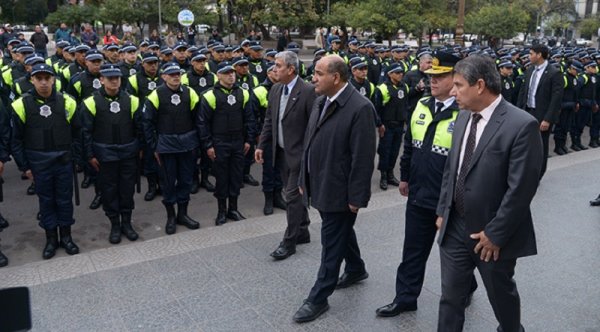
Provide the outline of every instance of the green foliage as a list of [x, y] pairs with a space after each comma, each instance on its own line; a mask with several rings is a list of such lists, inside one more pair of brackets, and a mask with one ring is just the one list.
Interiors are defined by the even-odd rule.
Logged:
[[20, 23], [29, 24], [38, 24], [44, 22], [46, 17], [48, 14], [47, 0], [32, 0], [24, 1], [0, 0], [0, 7], [2, 11], [2, 15], [1, 16], [3, 20], [11, 22], [14, 24]]
[[472, 12], [467, 15], [465, 21], [465, 31], [468, 33], [474, 33], [484, 35], [490, 38], [494, 37], [507, 39], [513, 37], [518, 33], [526, 30], [529, 17], [527, 13], [501, 5], [489, 5], [481, 7], [477, 12]]
[[99, 12], [98, 7], [91, 5], [82, 6], [76, 5], [65, 5], [59, 7], [56, 12], [49, 14], [46, 19], [46, 23], [50, 25], [57, 26], [62, 22], [63, 22], [70, 26], [79, 25], [84, 22], [92, 22], [99, 18], [98, 12]]
[[600, 27], [600, 17], [596, 16], [596, 17], [585, 18], [580, 22], [579, 27], [582, 36], [589, 38], [595, 38], [597, 35], [598, 30]]

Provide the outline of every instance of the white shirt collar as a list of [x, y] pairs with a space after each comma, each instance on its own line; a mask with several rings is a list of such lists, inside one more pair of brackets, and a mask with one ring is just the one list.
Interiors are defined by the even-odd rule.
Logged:
[[548, 64], [548, 62], [546, 59], [543, 63], [535, 68], [537, 70], [541, 70], [543, 72], [546, 68]]
[[330, 102], [332, 102], [336, 100], [343, 91], [347, 88], [348, 84], [347, 82], [335, 95], [329, 98], [328, 98]]
[[[452, 96], [446, 99], [447, 100], [442, 101], [436, 98], [435, 101], [436, 105], [438, 102], [442, 102], [444, 105], [441, 110], [442, 111], [446, 109], [451, 106], [454, 102], [456, 97]], [[437, 106], [436, 107], [437, 109]]]
[[479, 113], [482, 117], [483, 120], [487, 123], [490, 119], [494, 111], [502, 100], [502, 96], [498, 94], [498, 97], [489, 105], [485, 108]]
[[287, 84], [288, 92], [288, 94], [291, 93], [291, 92], [295, 85], [298, 79], [298, 75], [296, 75], [296, 76], [291, 82]]

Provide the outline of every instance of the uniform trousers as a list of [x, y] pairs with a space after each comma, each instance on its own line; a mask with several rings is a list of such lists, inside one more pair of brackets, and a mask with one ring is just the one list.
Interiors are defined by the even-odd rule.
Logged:
[[53, 230], [59, 227], [74, 225], [73, 213], [74, 209], [72, 200], [73, 188], [73, 167], [71, 162], [57, 162], [44, 169], [36, 169], [32, 166], [32, 172], [36, 186], [35, 187], [36, 193], [38, 197], [41, 216], [39, 225], [46, 230]]
[[191, 188], [193, 180], [194, 165], [196, 161], [196, 150], [176, 153], [164, 153], [160, 154], [160, 160], [161, 162], [159, 175], [160, 177], [160, 183], [163, 195], [163, 204], [170, 205], [177, 203], [185, 203], [189, 202]]
[[100, 189], [102, 197], [102, 205], [106, 216], [110, 218], [119, 216], [119, 214], [130, 213], [134, 208], [134, 190], [136, 182], [137, 158], [130, 158], [121, 160], [104, 162], [100, 162], [100, 167], [98, 177], [99, 181], [97, 185]]
[[391, 171], [395, 168], [395, 165], [398, 158], [402, 142], [402, 137], [404, 130], [402, 122], [399, 126], [386, 126], [384, 137], [380, 140], [378, 148], [379, 159], [378, 170], [386, 172]]
[[213, 162], [213, 170], [216, 180], [214, 196], [218, 199], [225, 199], [229, 197], [238, 197], [240, 193], [240, 189], [243, 181], [244, 155], [244, 142], [243, 137], [237, 136], [219, 137], [213, 137], [213, 144], [217, 158]]

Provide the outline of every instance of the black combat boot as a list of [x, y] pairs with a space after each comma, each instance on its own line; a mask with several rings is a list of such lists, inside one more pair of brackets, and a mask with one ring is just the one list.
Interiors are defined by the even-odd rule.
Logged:
[[237, 204], [238, 198], [239, 197], [230, 196], [229, 199], [229, 206], [227, 214], [227, 218], [232, 220], [234, 221], [238, 221], [246, 219], [238, 210]]
[[208, 175], [209, 177], [209, 172], [207, 171], [203, 171], [205, 172], [201, 172], [201, 177], [200, 186], [201, 188], [205, 188], [207, 192], [213, 192], [215, 191], [215, 187], [209, 180]]
[[273, 192], [264, 192], [265, 201], [263, 211], [264, 215], [269, 215], [273, 214], [273, 199], [274, 195]]
[[190, 202], [185, 202], [183, 203], [178, 203], [177, 219], [176, 223], [180, 225], [182, 225], [188, 228], [189, 229], [198, 229], [201, 225], [196, 221], [189, 217], [187, 213], [188, 203]]
[[9, 226], [9, 222], [1, 215], [3, 214], [0, 214], [0, 232], [3, 229], [8, 227]]
[[27, 195], [35, 195], [36, 191], [35, 193], [35, 182], [32, 182], [28, 188], [27, 189]]
[[148, 190], [145, 195], [144, 198], [145, 201], [151, 201], [155, 198], [158, 193], [157, 184], [157, 175], [155, 174], [150, 174], [148, 175], [147, 176], [148, 186]]
[[589, 147], [592, 148], [598, 148], [600, 145], [598, 144], [598, 140], [594, 138], [591, 138], [590, 140]]
[[174, 204], [172, 204], [164, 203], [167, 213], [167, 220], [165, 228], [165, 232], [170, 235], [175, 233], [176, 231], [176, 218]]
[[380, 185], [379, 183], [379, 185], [382, 190], [386, 190], [388, 189], [387, 174], [385, 171], [381, 171]]
[[227, 200], [225, 199], [220, 199], [219, 197], [218, 202], [218, 214], [215, 220], [216, 227], [225, 224], [227, 221], [227, 216], [226, 218], [227, 212]]
[[45, 230], [46, 236], [46, 244], [43, 251], [43, 257], [44, 259], [48, 259], [52, 258], [55, 254], [59, 246], [58, 239], [58, 230], [56, 227], [55, 229], [49, 230]]
[[111, 227], [109, 237], [109, 242], [112, 244], [117, 244], [121, 242], [121, 229], [120, 221], [118, 216], [116, 216], [110, 218]]
[[273, 198], [273, 206], [280, 209], [285, 210], [287, 209], [287, 204], [282, 194], [282, 189], [277, 189], [274, 191]]
[[585, 146], [581, 143], [581, 137], [577, 137], [576, 143], [580, 150], [586, 150], [589, 148]]
[[3, 267], [8, 265], [8, 259], [0, 250], [0, 267]]
[[243, 177], [243, 183], [252, 186], [257, 186], [260, 184], [257, 180], [253, 178], [251, 174], [245, 174]]
[[81, 188], [86, 189], [90, 187], [92, 181], [91, 177], [84, 172], [84, 178], [81, 184]]
[[198, 193], [200, 187], [200, 183], [199, 174], [198, 170], [194, 170], [193, 177], [192, 185], [190, 191], [191, 194], [195, 194]]
[[64, 248], [68, 255], [74, 255], [79, 253], [79, 249], [77, 245], [73, 242], [71, 235], [71, 226], [61, 226], [60, 229], [60, 246]]
[[564, 155], [569, 152], [566, 151], [565, 142], [559, 140], [555, 140], [555, 147], [554, 152], [558, 155]]
[[387, 184], [394, 186], [399, 186], [400, 183], [398, 179], [396, 178], [395, 178], [393, 170], [391, 170], [387, 172]]
[[94, 198], [89, 207], [89, 208], [93, 210], [97, 209], [101, 206], [102, 202], [102, 198], [101, 193], [98, 187], [98, 185], [95, 185], [95, 194]]
[[121, 216], [121, 227], [120, 231], [127, 239], [131, 241], [135, 241], [138, 239], [138, 235], [136, 231], [133, 229], [131, 221], [131, 214], [130, 212], [128, 213], [122, 213]]

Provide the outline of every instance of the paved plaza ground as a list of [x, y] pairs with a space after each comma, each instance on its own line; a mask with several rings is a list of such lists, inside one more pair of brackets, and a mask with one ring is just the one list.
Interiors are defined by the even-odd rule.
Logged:
[[[83, 251], [77, 256], [67, 256], [62, 250], [50, 261], [40, 260], [44, 240], [43, 230], [36, 225], [37, 202], [35, 197], [23, 195], [28, 183], [19, 179], [13, 162], [6, 169], [5, 201], [0, 207], [12, 226], [0, 233], [2, 250], [10, 258], [10, 266], [0, 269], [0, 287], [30, 286], [34, 331], [365, 331], [435, 331], [441, 282], [437, 245], [433, 250], [428, 264], [424, 290], [418, 302], [419, 311], [385, 319], [375, 317], [374, 309], [393, 300], [395, 274], [402, 252], [405, 201], [394, 188], [383, 193], [377, 186], [378, 174], [373, 179], [373, 196], [368, 208], [360, 212], [356, 226], [360, 247], [370, 275], [369, 279], [348, 289], [336, 291], [329, 299], [331, 309], [316, 321], [300, 325], [292, 322], [292, 315], [301, 304], [315, 280], [320, 258], [320, 220], [315, 210], [311, 209], [312, 243], [298, 246], [298, 253], [284, 261], [275, 262], [268, 256], [279, 242], [285, 226], [285, 214], [280, 210], [268, 217], [262, 216], [262, 195], [258, 187], [243, 188], [239, 208], [249, 219], [214, 228], [216, 201], [205, 191], [193, 196], [189, 212], [203, 224], [200, 230], [189, 231], [178, 228], [176, 235], [166, 236], [163, 229], [165, 214], [159, 201], [145, 202], [137, 195], [134, 222], [140, 230], [141, 238], [136, 242], [123, 241], [120, 245], [110, 245], [107, 240], [109, 226], [101, 210], [92, 211], [87, 208], [93, 189], [82, 190], [82, 205], [76, 209], [74, 237]], [[600, 255], [600, 208], [591, 208], [588, 201], [600, 193], [600, 150], [589, 150], [550, 159], [548, 172], [542, 182], [532, 205], [539, 255], [518, 260], [516, 276], [522, 300], [522, 319], [527, 331], [600, 331]], [[484, 289], [479, 287], [468, 310], [465, 331], [495, 331], [496, 323]], [[254, 166], [253, 171], [258, 178], [260, 167]]]

